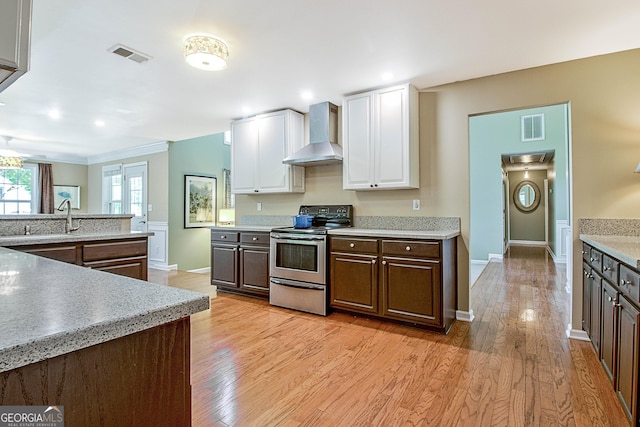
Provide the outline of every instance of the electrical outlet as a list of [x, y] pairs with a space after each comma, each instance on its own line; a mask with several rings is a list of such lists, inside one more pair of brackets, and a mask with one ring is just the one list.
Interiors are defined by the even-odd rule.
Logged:
[[147, 209], [150, 213], [153, 209], [153, 205], [152, 204], [148, 204], [148, 207]]
[[256, 210], [258, 211], [262, 211], [262, 203], [260, 202], [258, 202], [256, 206]]
[[413, 210], [420, 210], [420, 200], [418, 199], [414, 199], [412, 203]]

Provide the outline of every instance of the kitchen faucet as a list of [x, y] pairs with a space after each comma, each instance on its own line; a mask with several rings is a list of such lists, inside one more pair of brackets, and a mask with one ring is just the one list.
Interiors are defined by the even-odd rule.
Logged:
[[65, 233], [68, 234], [79, 229], [80, 227], [80, 219], [78, 219], [78, 223], [77, 227], [73, 227], [73, 224], [71, 214], [71, 202], [69, 199], [65, 198], [60, 204], [56, 210], [64, 211], [64, 206], [66, 203], [67, 214], [65, 226]]

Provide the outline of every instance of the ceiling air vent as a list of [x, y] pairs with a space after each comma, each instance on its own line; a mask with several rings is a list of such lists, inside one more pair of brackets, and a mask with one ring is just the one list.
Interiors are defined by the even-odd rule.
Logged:
[[133, 61], [137, 63], [143, 63], [151, 59], [151, 56], [147, 55], [123, 45], [117, 44], [119, 45], [115, 45], [108, 49], [108, 51], [120, 56], [128, 59]]

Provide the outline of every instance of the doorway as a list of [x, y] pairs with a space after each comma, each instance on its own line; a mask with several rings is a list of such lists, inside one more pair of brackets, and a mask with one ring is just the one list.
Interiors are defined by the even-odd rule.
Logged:
[[[516, 174], [525, 172], [524, 167], [515, 172], [504, 166], [503, 155], [511, 156], [544, 155], [553, 154], [546, 167], [548, 188], [543, 182], [538, 185], [540, 193], [545, 192], [548, 219], [543, 221], [541, 236], [523, 237], [514, 240], [529, 241], [539, 241], [546, 245], [555, 262], [570, 262], [570, 257], [558, 257], [566, 248], [566, 244], [558, 235], [559, 226], [570, 227], [570, 191], [569, 174], [570, 170], [569, 143], [570, 135], [569, 104], [558, 104], [549, 106], [469, 116], [470, 239], [469, 243], [470, 261], [470, 271], [476, 275], [469, 278], [472, 284], [485, 266], [493, 259], [501, 260], [509, 244], [507, 233], [514, 229], [514, 218], [508, 214], [516, 209], [513, 203], [514, 179]], [[532, 133], [525, 132], [525, 118], [541, 117], [540, 127]], [[540, 213], [544, 216], [544, 209], [538, 208]], [[566, 265], [569, 272], [572, 266]], [[530, 174], [536, 171], [529, 169]]]
[[147, 162], [141, 162], [139, 163], [127, 164], [123, 165], [123, 213], [134, 215], [131, 221], [131, 231], [147, 232]]

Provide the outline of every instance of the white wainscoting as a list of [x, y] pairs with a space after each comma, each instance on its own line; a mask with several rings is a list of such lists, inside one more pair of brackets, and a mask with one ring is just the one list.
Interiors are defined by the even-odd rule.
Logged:
[[556, 220], [555, 225], [555, 245], [556, 251], [552, 254], [555, 263], [566, 263], [567, 259], [568, 247], [568, 237], [571, 232], [571, 228], [569, 225], [567, 220]]
[[172, 266], [168, 265], [168, 249], [169, 245], [168, 222], [154, 221], [148, 221], [148, 231], [154, 233], [154, 235], [149, 237], [148, 242], [148, 267], [150, 268], [168, 271], [169, 270], [177, 270], [177, 265]]

